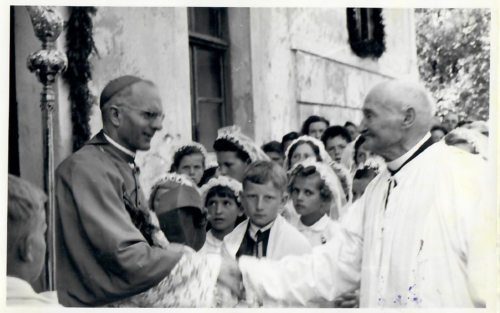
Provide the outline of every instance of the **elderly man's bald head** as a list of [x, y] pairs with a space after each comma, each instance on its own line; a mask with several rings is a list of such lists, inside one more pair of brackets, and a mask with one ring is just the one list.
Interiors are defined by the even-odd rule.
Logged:
[[375, 86], [367, 95], [366, 99], [372, 98], [377, 99], [378, 102], [386, 104], [395, 109], [404, 110], [410, 108], [414, 108], [418, 113], [418, 117], [419, 121], [426, 120], [431, 121], [435, 108], [433, 101], [426, 89], [422, 85], [415, 82], [396, 80], [392, 80], [383, 82]]
[[434, 109], [434, 103], [425, 88], [418, 84], [413, 82], [397, 80], [391, 80], [376, 85], [367, 95], [363, 108], [364, 118], [361, 126], [363, 135], [367, 138], [366, 148], [385, 157], [389, 160], [394, 157], [403, 152], [408, 146], [412, 146], [428, 132], [432, 125], [432, 120]]

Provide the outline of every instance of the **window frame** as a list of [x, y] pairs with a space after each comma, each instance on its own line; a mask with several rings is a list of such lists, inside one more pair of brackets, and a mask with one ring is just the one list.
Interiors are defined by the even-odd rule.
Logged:
[[[221, 127], [231, 124], [231, 103], [229, 71], [230, 50], [227, 8], [219, 8], [218, 14], [219, 30], [220, 37], [217, 37], [193, 31], [195, 27], [194, 12], [196, 8], [188, 7], [188, 25], [190, 69], [191, 110], [192, 132], [192, 140], [200, 142], [200, 136], [199, 130], [201, 120], [199, 115], [200, 111], [199, 107], [201, 102], [215, 103], [219, 104], [219, 114]], [[203, 49], [218, 53], [219, 59], [220, 98], [198, 96], [198, 90], [199, 80], [196, 72], [197, 68], [197, 61], [196, 54], [198, 49]], [[212, 146], [206, 146], [208, 151], [212, 150]]]
[[385, 33], [382, 12], [382, 8], [346, 8], [348, 36], [350, 46], [353, 53], [362, 58], [368, 57], [375, 58], [379, 58], [385, 51]]

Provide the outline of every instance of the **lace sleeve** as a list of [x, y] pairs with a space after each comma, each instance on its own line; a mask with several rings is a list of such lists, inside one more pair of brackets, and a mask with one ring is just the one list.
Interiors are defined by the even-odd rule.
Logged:
[[217, 280], [220, 270], [221, 256], [213, 254], [200, 254], [194, 253], [184, 255], [172, 270], [160, 283], [144, 292], [126, 299], [114, 303], [110, 306], [117, 307], [180, 307], [197, 308], [216, 307], [216, 294]]

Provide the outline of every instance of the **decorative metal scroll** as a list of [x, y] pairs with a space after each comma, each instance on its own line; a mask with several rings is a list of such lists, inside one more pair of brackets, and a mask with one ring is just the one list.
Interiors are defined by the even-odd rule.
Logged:
[[55, 42], [59, 36], [63, 28], [63, 20], [57, 11], [53, 7], [45, 6], [28, 6], [27, 10], [30, 16], [36, 36], [42, 43], [42, 48], [29, 56], [27, 62], [28, 69], [36, 74], [37, 78], [43, 85], [40, 107], [42, 111], [43, 145], [43, 150], [44, 160], [43, 164], [44, 182], [44, 188], [48, 196], [48, 200], [46, 206], [47, 226], [47, 261], [46, 259], [47, 286], [49, 290], [55, 290], [56, 273], [55, 258], [55, 195], [54, 184], [55, 180], [53, 130], [53, 118], [52, 114], [55, 106], [55, 94], [53, 85], [56, 81], [58, 75], [66, 69], [68, 61], [65, 54], [55, 49]]

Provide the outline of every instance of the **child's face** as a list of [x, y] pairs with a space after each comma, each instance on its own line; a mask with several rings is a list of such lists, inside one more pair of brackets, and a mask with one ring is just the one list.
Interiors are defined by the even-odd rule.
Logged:
[[293, 183], [291, 190], [291, 196], [295, 209], [299, 215], [303, 216], [316, 215], [321, 215], [325, 212], [324, 207], [326, 203], [321, 197], [319, 188], [321, 180], [318, 174], [314, 174], [309, 176], [303, 177], [296, 177]]
[[237, 153], [233, 151], [221, 151], [216, 153], [219, 170], [220, 174], [222, 175], [231, 177], [241, 182], [242, 181], [247, 164], [237, 156]]
[[444, 130], [438, 129], [434, 129], [436, 130], [431, 131], [431, 136], [434, 142], [437, 142], [441, 140], [445, 135], [443, 131]]
[[363, 164], [371, 153], [367, 150], [364, 148], [364, 144], [362, 144], [358, 149], [356, 156], [356, 160], [355, 160], [357, 165], [362, 164]]
[[271, 161], [279, 165], [279, 166], [283, 167], [283, 164], [284, 160], [283, 155], [277, 152], [266, 152], [267, 156], [271, 159]]
[[203, 157], [200, 153], [195, 153], [193, 154], [187, 155], [182, 158], [179, 164], [179, 167], [176, 172], [179, 174], [183, 174], [189, 177], [195, 184], [199, 183], [203, 175], [204, 170]]
[[234, 228], [237, 217], [242, 215], [243, 213], [236, 203], [234, 199], [226, 197], [222, 197], [215, 195], [207, 199], [206, 206], [208, 210], [209, 216], [209, 220], [212, 226], [216, 231], [223, 232], [229, 229], [231, 230]]
[[280, 209], [284, 204], [286, 200], [282, 191], [278, 190], [270, 181], [264, 184], [256, 184], [246, 181], [243, 185], [243, 195], [242, 200], [245, 211], [250, 220], [258, 227], [263, 227], [274, 221], [277, 216]]
[[315, 154], [313, 149], [310, 145], [306, 143], [301, 143], [303, 144], [298, 145], [294, 151], [291, 157], [290, 163], [291, 167], [299, 162], [311, 157], [315, 157]]
[[326, 123], [322, 121], [318, 121], [318, 122], [311, 123], [309, 126], [309, 130], [308, 135], [317, 139], [320, 139], [323, 133], [326, 129], [328, 127]]
[[335, 136], [337, 137], [329, 138], [326, 142], [325, 149], [326, 149], [332, 159], [339, 163], [341, 160], [342, 154], [346, 147], [348, 143], [347, 142], [342, 136]]

